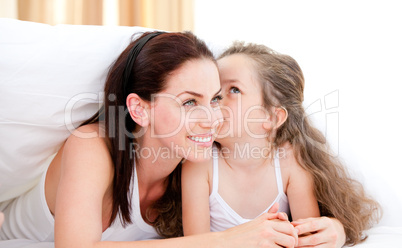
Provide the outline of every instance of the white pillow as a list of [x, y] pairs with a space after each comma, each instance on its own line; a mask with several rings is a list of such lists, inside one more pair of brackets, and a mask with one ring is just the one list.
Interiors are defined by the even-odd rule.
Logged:
[[0, 19], [0, 90], [1, 94], [0, 103], [0, 201], [8, 200], [20, 194], [30, 188], [44, 171], [60, 146], [69, 135], [72, 127], [76, 127], [83, 121], [90, 117], [98, 110], [102, 97], [103, 87], [108, 68], [126, 46], [134, 33], [149, 30], [141, 27], [110, 27], [59, 25], [53, 26], [10, 19]]

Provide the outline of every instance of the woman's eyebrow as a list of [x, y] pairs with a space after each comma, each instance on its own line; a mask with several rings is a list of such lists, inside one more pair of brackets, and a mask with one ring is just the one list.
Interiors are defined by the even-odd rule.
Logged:
[[[200, 98], [203, 98], [204, 96], [205, 95], [196, 92], [190, 91], [184, 91], [180, 93], [175, 97], [178, 97], [183, 94], [190, 94]], [[214, 97], [220, 93], [221, 91], [221, 87], [214, 95]]]
[[222, 89], [221, 87], [214, 95], [214, 97], [218, 95], [218, 93], [219, 95]]
[[186, 93], [189, 94], [194, 95], [194, 96], [202, 98], [204, 96], [202, 94], [191, 91], [184, 91], [180, 93], [175, 97], [177, 97], [181, 95]]

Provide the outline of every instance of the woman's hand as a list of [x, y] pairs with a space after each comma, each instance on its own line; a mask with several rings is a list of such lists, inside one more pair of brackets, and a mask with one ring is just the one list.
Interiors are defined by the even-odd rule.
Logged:
[[285, 215], [282, 213], [264, 213], [264, 214], [253, 220], [244, 224], [231, 228], [221, 233], [221, 237], [223, 240], [224, 247], [236, 248], [237, 247], [242, 248], [246, 247], [250, 248], [259, 247], [288, 247], [293, 248], [297, 243], [298, 238], [294, 227], [287, 219], [283, 221]]
[[338, 220], [334, 218], [322, 217], [312, 218], [302, 219], [292, 222], [293, 225], [298, 232], [299, 237], [298, 240], [298, 247], [313, 247], [328, 248], [332, 247], [339, 248], [343, 246], [345, 242], [346, 238], [343, 226]]

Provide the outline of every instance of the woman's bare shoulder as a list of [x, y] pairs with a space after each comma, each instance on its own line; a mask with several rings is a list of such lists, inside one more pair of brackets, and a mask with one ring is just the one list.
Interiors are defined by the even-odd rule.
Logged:
[[97, 123], [93, 123], [93, 124], [84, 125], [79, 127], [73, 131], [66, 141], [66, 146], [69, 142], [71, 143], [75, 143], [75, 145], [87, 145], [91, 144], [94, 145], [98, 144], [100, 147], [102, 144], [106, 144], [106, 138], [105, 134], [104, 129], [101, 125]]
[[96, 124], [90, 124], [77, 128], [69, 137], [62, 148], [62, 156], [64, 161], [71, 166], [75, 165], [80, 164], [80, 166], [94, 166], [98, 167], [97, 170], [101, 169], [109, 172], [108, 174], [112, 172], [113, 166], [111, 155], [107, 140], [105, 137], [103, 128], [99, 124], [95, 123]]
[[[57, 192], [63, 192], [63, 194], [67, 194], [64, 190], [72, 188], [82, 192], [90, 189], [93, 195], [97, 193], [103, 196], [107, 190], [111, 187], [114, 173], [114, 168], [110, 153], [104, 137], [99, 134], [99, 126], [95, 124], [90, 124], [76, 129], [68, 138], [60, 149], [48, 168], [46, 179], [46, 199], [50, 209], [54, 214], [56, 209], [56, 200]], [[92, 189], [86, 184], [90, 180]], [[60, 187], [62, 181], [65, 187]]]
[[84, 139], [88, 139], [95, 138], [93, 139], [100, 138], [105, 138], [105, 129], [103, 125], [99, 123], [91, 123], [93, 124], [89, 124], [81, 126], [74, 130], [71, 134], [69, 138], [74, 137]]

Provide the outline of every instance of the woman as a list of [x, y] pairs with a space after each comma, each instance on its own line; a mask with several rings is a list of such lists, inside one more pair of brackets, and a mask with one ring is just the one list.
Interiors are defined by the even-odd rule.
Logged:
[[[264, 247], [275, 243], [287, 247], [293, 247], [297, 240], [294, 228], [281, 213], [267, 213], [247, 224], [219, 233], [193, 236], [183, 238], [146, 241], [141, 240], [179, 236], [183, 230], [172, 229], [178, 216], [181, 216], [180, 189], [173, 186], [180, 178], [180, 164], [182, 160], [201, 161], [205, 158], [205, 150], [211, 146], [221, 113], [219, 108], [220, 90], [219, 78], [215, 60], [205, 44], [190, 33], [168, 33], [154, 32], [144, 34], [126, 48], [113, 65], [109, 73], [105, 87], [105, 100], [102, 110], [76, 130], [63, 145], [37, 186], [8, 205], [5, 213], [10, 222], [19, 217], [8, 214], [19, 207], [29, 204], [30, 209], [23, 208], [31, 218], [27, 218], [25, 223], [13, 222], [24, 227], [15, 232], [6, 224], [0, 234], [1, 238], [27, 238], [42, 241], [55, 241], [56, 247], [214, 247]], [[330, 222], [322, 230], [342, 234], [343, 230], [335, 232], [333, 228], [343, 228]]]

